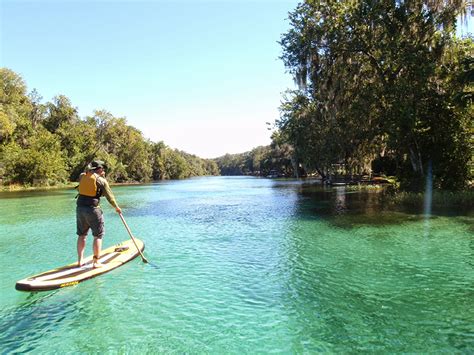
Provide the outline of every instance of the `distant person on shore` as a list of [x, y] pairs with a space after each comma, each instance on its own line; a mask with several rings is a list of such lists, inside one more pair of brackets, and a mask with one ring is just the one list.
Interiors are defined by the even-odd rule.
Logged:
[[121, 210], [117, 203], [108, 183], [105, 177], [105, 171], [106, 167], [103, 161], [95, 160], [88, 166], [87, 171], [81, 174], [79, 178], [77, 205], [76, 211], [77, 231], [78, 238], [77, 241], [78, 266], [83, 266], [84, 252], [86, 241], [86, 237], [90, 228], [94, 237], [93, 248], [93, 267], [95, 268], [103, 266], [99, 261], [102, 245], [102, 239], [105, 233], [103, 212], [99, 204], [101, 195], [104, 195], [110, 204], [115, 208], [116, 212], [120, 214]]

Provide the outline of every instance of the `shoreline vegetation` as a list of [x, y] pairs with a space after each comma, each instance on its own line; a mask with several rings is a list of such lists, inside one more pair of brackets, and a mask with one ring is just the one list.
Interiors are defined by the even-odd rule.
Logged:
[[[457, 19], [468, 11], [461, 2], [449, 6], [435, 2], [376, 2], [362, 1], [357, 7], [351, 2], [317, 2], [303, 1], [289, 14], [290, 30], [281, 37], [282, 59], [288, 72], [292, 74], [298, 86], [297, 90], [286, 91], [280, 107], [280, 118], [269, 124], [272, 131], [272, 143], [241, 154], [229, 154], [213, 159], [205, 159], [169, 147], [163, 142], [152, 142], [122, 117], [116, 117], [106, 110], [95, 110], [92, 115], [80, 118], [77, 109], [66, 96], [60, 94], [45, 104], [35, 88], [29, 93], [22, 77], [9, 68], [0, 68], [0, 186], [12, 190], [30, 186], [66, 186], [77, 179], [88, 163], [97, 158], [107, 163], [107, 177], [111, 183], [139, 183], [212, 175], [247, 175], [269, 177], [320, 177], [325, 184], [359, 184], [386, 176], [394, 176], [392, 182], [400, 191], [418, 193], [425, 190], [426, 180], [437, 191], [472, 191], [474, 171], [473, 97], [474, 93], [474, 42], [471, 34], [462, 39], [456, 36]], [[399, 195], [400, 201], [419, 200], [413, 195]]]
[[156, 180], [179, 179], [195, 176], [219, 175], [218, 165], [212, 159], [203, 159], [192, 154], [168, 147], [164, 142], [153, 142], [145, 138], [142, 132], [127, 123], [126, 118], [113, 116], [109, 111], [97, 110], [90, 116], [82, 118], [78, 116], [78, 110], [65, 95], [57, 95], [52, 101], [43, 103], [40, 94], [34, 89], [28, 93], [26, 84], [18, 74], [7, 68], [0, 68], [0, 186], [13, 186], [7, 189], [18, 189], [14, 186], [30, 186], [45, 187], [58, 185], [62, 186], [78, 179], [80, 174], [93, 159], [106, 161], [108, 180], [113, 183], [123, 183], [146, 182]]
[[[47, 185], [43, 185], [29, 186], [16, 184], [0, 186], [0, 192], [10, 192], [33, 191], [45, 191], [52, 190], [71, 189], [75, 189], [78, 184], [77, 182], [71, 182], [67, 183], [62, 183], [54, 185], [49, 186]], [[125, 183], [110, 183], [110, 185], [115, 186], [121, 186], [138, 185], [145, 184], [147, 183], [135, 182], [127, 182]]]
[[[297, 179], [303, 181], [307, 181], [315, 186], [326, 187], [344, 187], [347, 191], [356, 192], [370, 191], [380, 193], [386, 193], [384, 197], [384, 202], [393, 207], [404, 207], [413, 208], [421, 211], [424, 209], [426, 201], [426, 193], [401, 191], [395, 183], [386, 181], [380, 182], [376, 180], [360, 184], [355, 183], [351, 184], [325, 184], [319, 179], [315, 179], [310, 177]], [[470, 188], [465, 190], [457, 191], [434, 190], [430, 197], [431, 207], [440, 209], [453, 208], [472, 211], [474, 208], [474, 189]], [[17, 192], [30, 191], [34, 192], [55, 190], [74, 189], [77, 185], [76, 181], [71, 183], [60, 184], [52, 186], [27, 186], [19, 185], [1, 186], [0, 192]], [[141, 182], [111, 183], [114, 186], [124, 186], [143, 185], [162, 182], [164, 180], [155, 180], [157, 181]], [[281, 177], [276, 180], [293, 180], [296, 178], [287, 178]]]
[[426, 180], [430, 181], [434, 189], [462, 190], [468, 187], [474, 172], [473, 158], [474, 150], [473, 120], [474, 112], [474, 45], [472, 33], [460, 38], [456, 32], [459, 18], [468, 16], [473, 7], [462, 0], [456, 4], [436, 1], [402, 2], [390, 1], [331, 2], [303, 1], [289, 14], [290, 30], [283, 34], [280, 43], [283, 48], [282, 61], [299, 86], [297, 90], [287, 91], [280, 109], [280, 118], [276, 123], [277, 131], [273, 139], [292, 146], [296, 166], [302, 166], [307, 170], [316, 170], [323, 178], [339, 170], [347, 176], [374, 173], [396, 176], [402, 190], [424, 192]]
[[[470, 190], [456, 191], [447, 191], [443, 190], [439, 191], [433, 191], [431, 198], [431, 203], [429, 207], [440, 208], [447, 209], [445, 208], [456, 209], [465, 209], [474, 212], [474, 189], [468, 189]], [[414, 192], [398, 191], [389, 199], [389, 203], [398, 206], [402, 206], [416, 208], [420, 210], [425, 207], [426, 201], [426, 193]]]

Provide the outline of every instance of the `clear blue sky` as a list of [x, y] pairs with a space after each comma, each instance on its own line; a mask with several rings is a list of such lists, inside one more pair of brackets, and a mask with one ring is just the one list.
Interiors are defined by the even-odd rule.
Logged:
[[279, 59], [281, 48], [277, 41], [289, 27], [286, 15], [296, 7], [298, 0], [258, 0], [252, 1], [236, 0], [206, 1], [202, 0], [154, 1], [43, 1], [1, 0], [1, 66], [10, 68], [22, 76], [31, 91], [35, 87], [46, 102], [59, 94], [66, 95], [78, 109], [81, 117], [91, 115], [94, 109], [106, 109], [117, 117], [126, 117], [129, 124], [141, 130], [146, 137], [154, 141], [163, 140], [167, 145], [207, 158], [215, 157], [228, 153], [240, 153], [270, 142], [266, 121], [273, 122], [279, 115], [278, 109], [282, 92], [295, 85]]
[[[163, 140], [167, 145], [207, 158], [217, 157], [227, 153], [240, 153], [271, 142], [266, 122], [272, 122], [279, 117], [278, 109], [283, 91], [295, 85], [279, 59], [281, 48], [277, 42], [288, 29], [287, 13], [296, 7], [298, 0], [145, 0], [141, 1], [93, 0], [1, 0], [1, 66], [10, 68], [21, 75], [31, 91], [35, 87], [47, 102], [59, 94], [66, 95], [78, 109], [81, 117], [91, 115], [95, 109], [105, 109], [117, 117], [126, 117], [129, 124], [141, 130], [146, 137], [154, 141]], [[472, 31], [472, 17], [468, 27], [463, 26], [463, 32]]]

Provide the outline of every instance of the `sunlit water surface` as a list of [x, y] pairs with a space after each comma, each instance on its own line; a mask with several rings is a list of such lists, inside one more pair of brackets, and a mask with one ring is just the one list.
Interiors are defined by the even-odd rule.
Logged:
[[[75, 261], [75, 192], [70, 190], [0, 194], [0, 352], [69, 353], [262, 353], [365, 352], [425, 352], [472, 353], [474, 349], [474, 218], [472, 213], [435, 213], [427, 220], [422, 213], [386, 210], [375, 192], [350, 192], [342, 188], [325, 188], [303, 181], [213, 177], [146, 185], [113, 187], [133, 234], [146, 242], [145, 256], [158, 267], [143, 264], [139, 258], [109, 273], [69, 288], [41, 293], [15, 292], [14, 283], [21, 278]], [[110, 206], [103, 202], [106, 220], [104, 247], [125, 240], [128, 235], [121, 221]], [[89, 235], [86, 254], [91, 254], [92, 239]]]

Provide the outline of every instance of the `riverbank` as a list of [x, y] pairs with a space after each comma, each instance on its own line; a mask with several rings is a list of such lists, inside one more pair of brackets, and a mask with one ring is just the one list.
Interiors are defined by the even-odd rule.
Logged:
[[76, 183], [67, 183], [63, 184], [59, 184], [52, 186], [28, 186], [17, 184], [4, 185], [0, 186], [0, 192], [9, 192], [30, 191], [36, 191], [53, 190], [69, 188], [73, 188], [78, 184]]
[[[380, 184], [361, 184], [359, 185], [347, 185], [343, 187], [348, 191], [355, 191], [374, 190], [387, 193], [383, 200], [390, 205], [419, 209], [423, 208], [427, 200], [425, 193], [407, 192], [398, 190], [394, 185]], [[474, 188], [460, 191], [445, 191], [437, 190], [433, 191], [430, 199], [432, 207], [444, 208], [455, 207], [465, 209], [474, 209]], [[77, 182], [68, 182], [70, 183], [60, 184], [52, 186], [27, 186], [15, 184], [0, 187], [0, 192], [40, 191], [56, 190], [63, 189], [72, 189], [77, 186]], [[133, 182], [127, 182], [125, 183], [110, 183], [111, 186], [118, 186], [141, 185], [147, 183]]]
[[[59, 184], [51, 186], [28, 186], [17, 184], [13, 184], [6, 186], [0, 186], [0, 192], [9, 192], [32, 191], [43, 191], [52, 190], [67, 189], [69, 188], [74, 189], [79, 184], [76, 182], [68, 182], [70, 183]], [[146, 184], [144, 183], [137, 182], [115, 183], [108, 183], [112, 186], [122, 186], [135, 185]]]

